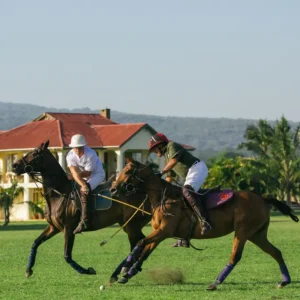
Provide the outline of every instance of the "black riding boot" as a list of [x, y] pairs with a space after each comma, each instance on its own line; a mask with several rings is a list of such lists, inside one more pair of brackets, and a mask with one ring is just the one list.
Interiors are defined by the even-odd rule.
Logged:
[[78, 225], [76, 229], [72, 232], [75, 234], [80, 233], [84, 230], [89, 229], [90, 225], [89, 219], [90, 215], [90, 208], [89, 210], [90, 204], [90, 199], [92, 194], [91, 193], [91, 189], [88, 194], [82, 193], [81, 194], [81, 220]]
[[196, 201], [192, 192], [190, 191], [194, 191], [193, 187], [189, 185], [185, 185], [182, 190], [183, 190], [183, 194], [189, 203], [197, 217], [200, 223], [202, 228], [201, 233], [201, 235], [203, 235], [212, 228], [210, 224], [208, 222], [208, 217], [206, 209], [203, 206], [203, 205], [202, 201], [198, 201], [200, 202], [200, 211], [198, 208], [196, 204]]

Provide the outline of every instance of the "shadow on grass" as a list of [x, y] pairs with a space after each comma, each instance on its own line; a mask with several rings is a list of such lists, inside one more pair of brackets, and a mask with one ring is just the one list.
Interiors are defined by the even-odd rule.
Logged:
[[[267, 281], [258, 281], [256, 282], [225, 282], [217, 287], [226, 286], [237, 286], [236, 289], [241, 290], [249, 289], [249, 286], [253, 286], [253, 289], [256, 289], [258, 285], [274, 285], [276, 289], [277, 285], [281, 282]], [[177, 283], [173, 284], [168, 283], [164, 284], [155, 283], [143, 284], [136, 284], [130, 283], [125, 285], [129, 287], [132, 286], [136, 286], [140, 287], [143, 286], [147, 287], [152, 286], [188, 286], [206, 286], [206, 287], [211, 283], [207, 282], [205, 283], [203, 282], [185, 282], [181, 283]], [[292, 283], [288, 286], [300, 285], [300, 281], [292, 281]], [[118, 285], [116, 282], [114, 285]], [[123, 283], [122, 286], [124, 286]]]
[[29, 224], [23, 223], [10, 223], [6, 226], [1, 226], [0, 228], [0, 232], [3, 231], [16, 231], [33, 230], [37, 230], [41, 231], [45, 229], [46, 228], [48, 224], [46, 223], [40, 223], [36, 224], [28, 223]]
[[[0, 225], [0, 232], [3, 231], [16, 231], [33, 230], [37, 230], [41, 231], [45, 229], [49, 223], [41, 221], [35, 223], [31, 221], [27, 221], [29, 222], [12, 222], [5, 226]], [[120, 228], [119, 224], [115, 224], [111, 226], [108, 227], [113, 228]]]

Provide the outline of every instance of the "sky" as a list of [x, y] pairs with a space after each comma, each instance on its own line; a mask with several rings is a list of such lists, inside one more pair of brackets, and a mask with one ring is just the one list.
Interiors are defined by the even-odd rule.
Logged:
[[25, 103], [57, 108], [86, 108], [95, 109], [108, 108], [122, 112], [166, 116], [261, 119], [274, 120], [283, 116], [292, 121], [300, 121], [300, 0], [194, 0], [153, 0], [149, 1], [135, 0], [94, 0], [53, 0], [49, 1], [31, 0], [0, 0], [0, 102]]

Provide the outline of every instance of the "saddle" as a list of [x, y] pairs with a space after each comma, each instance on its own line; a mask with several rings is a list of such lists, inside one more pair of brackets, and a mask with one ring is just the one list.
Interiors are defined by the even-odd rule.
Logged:
[[220, 206], [226, 203], [232, 199], [233, 197], [233, 191], [229, 189], [221, 189], [221, 185], [208, 189], [199, 189], [198, 194], [194, 193], [195, 198], [196, 200], [197, 206], [201, 200], [207, 210], [215, 208]]
[[[105, 210], [109, 209], [112, 205], [112, 200], [105, 198], [107, 197], [111, 198], [111, 195], [109, 191], [109, 187], [107, 182], [104, 182], [99, 185], [93, 190], [92, 191], [92, 201], [93, 205], [90, 205], [90, 210], [94, 211], [95, 210]], [[76, 183], [74, 182], [73, 188], [70, 194], [70, 198], [75, 202], [77, 207], [81, 210], [80, 193], [80, 186]]]

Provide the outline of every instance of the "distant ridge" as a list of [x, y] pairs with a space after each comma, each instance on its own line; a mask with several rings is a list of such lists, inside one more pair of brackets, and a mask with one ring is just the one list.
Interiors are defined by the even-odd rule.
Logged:
[[[247, 125], [257, 123], [257, 120], [217, 118], [206, 118], [162, 116], [158, 116], [142, 114], [134, 114], [124, 113], [112, 110], [111, 115], [112, 120], [119, 123], [135, 123], [146, 122], [156, 130], [165, 133], [170, 139], [194, 146], [201, 157], [205, 157], [224, 150], [235, 149], [237, 145], [243, 141], [243, 136]], [[29, 104], [20, 104], [0, 102], [0, 130], [7, 130], [31, 121], [40, 115], [45, 112], [99, 113], [103, 107], [99, 107], [99, 110], [92, 110], [86, 107], [78, 109], [59, 109]], [[291, 126], [296, 126], [296, 123], [290, 122]]]

